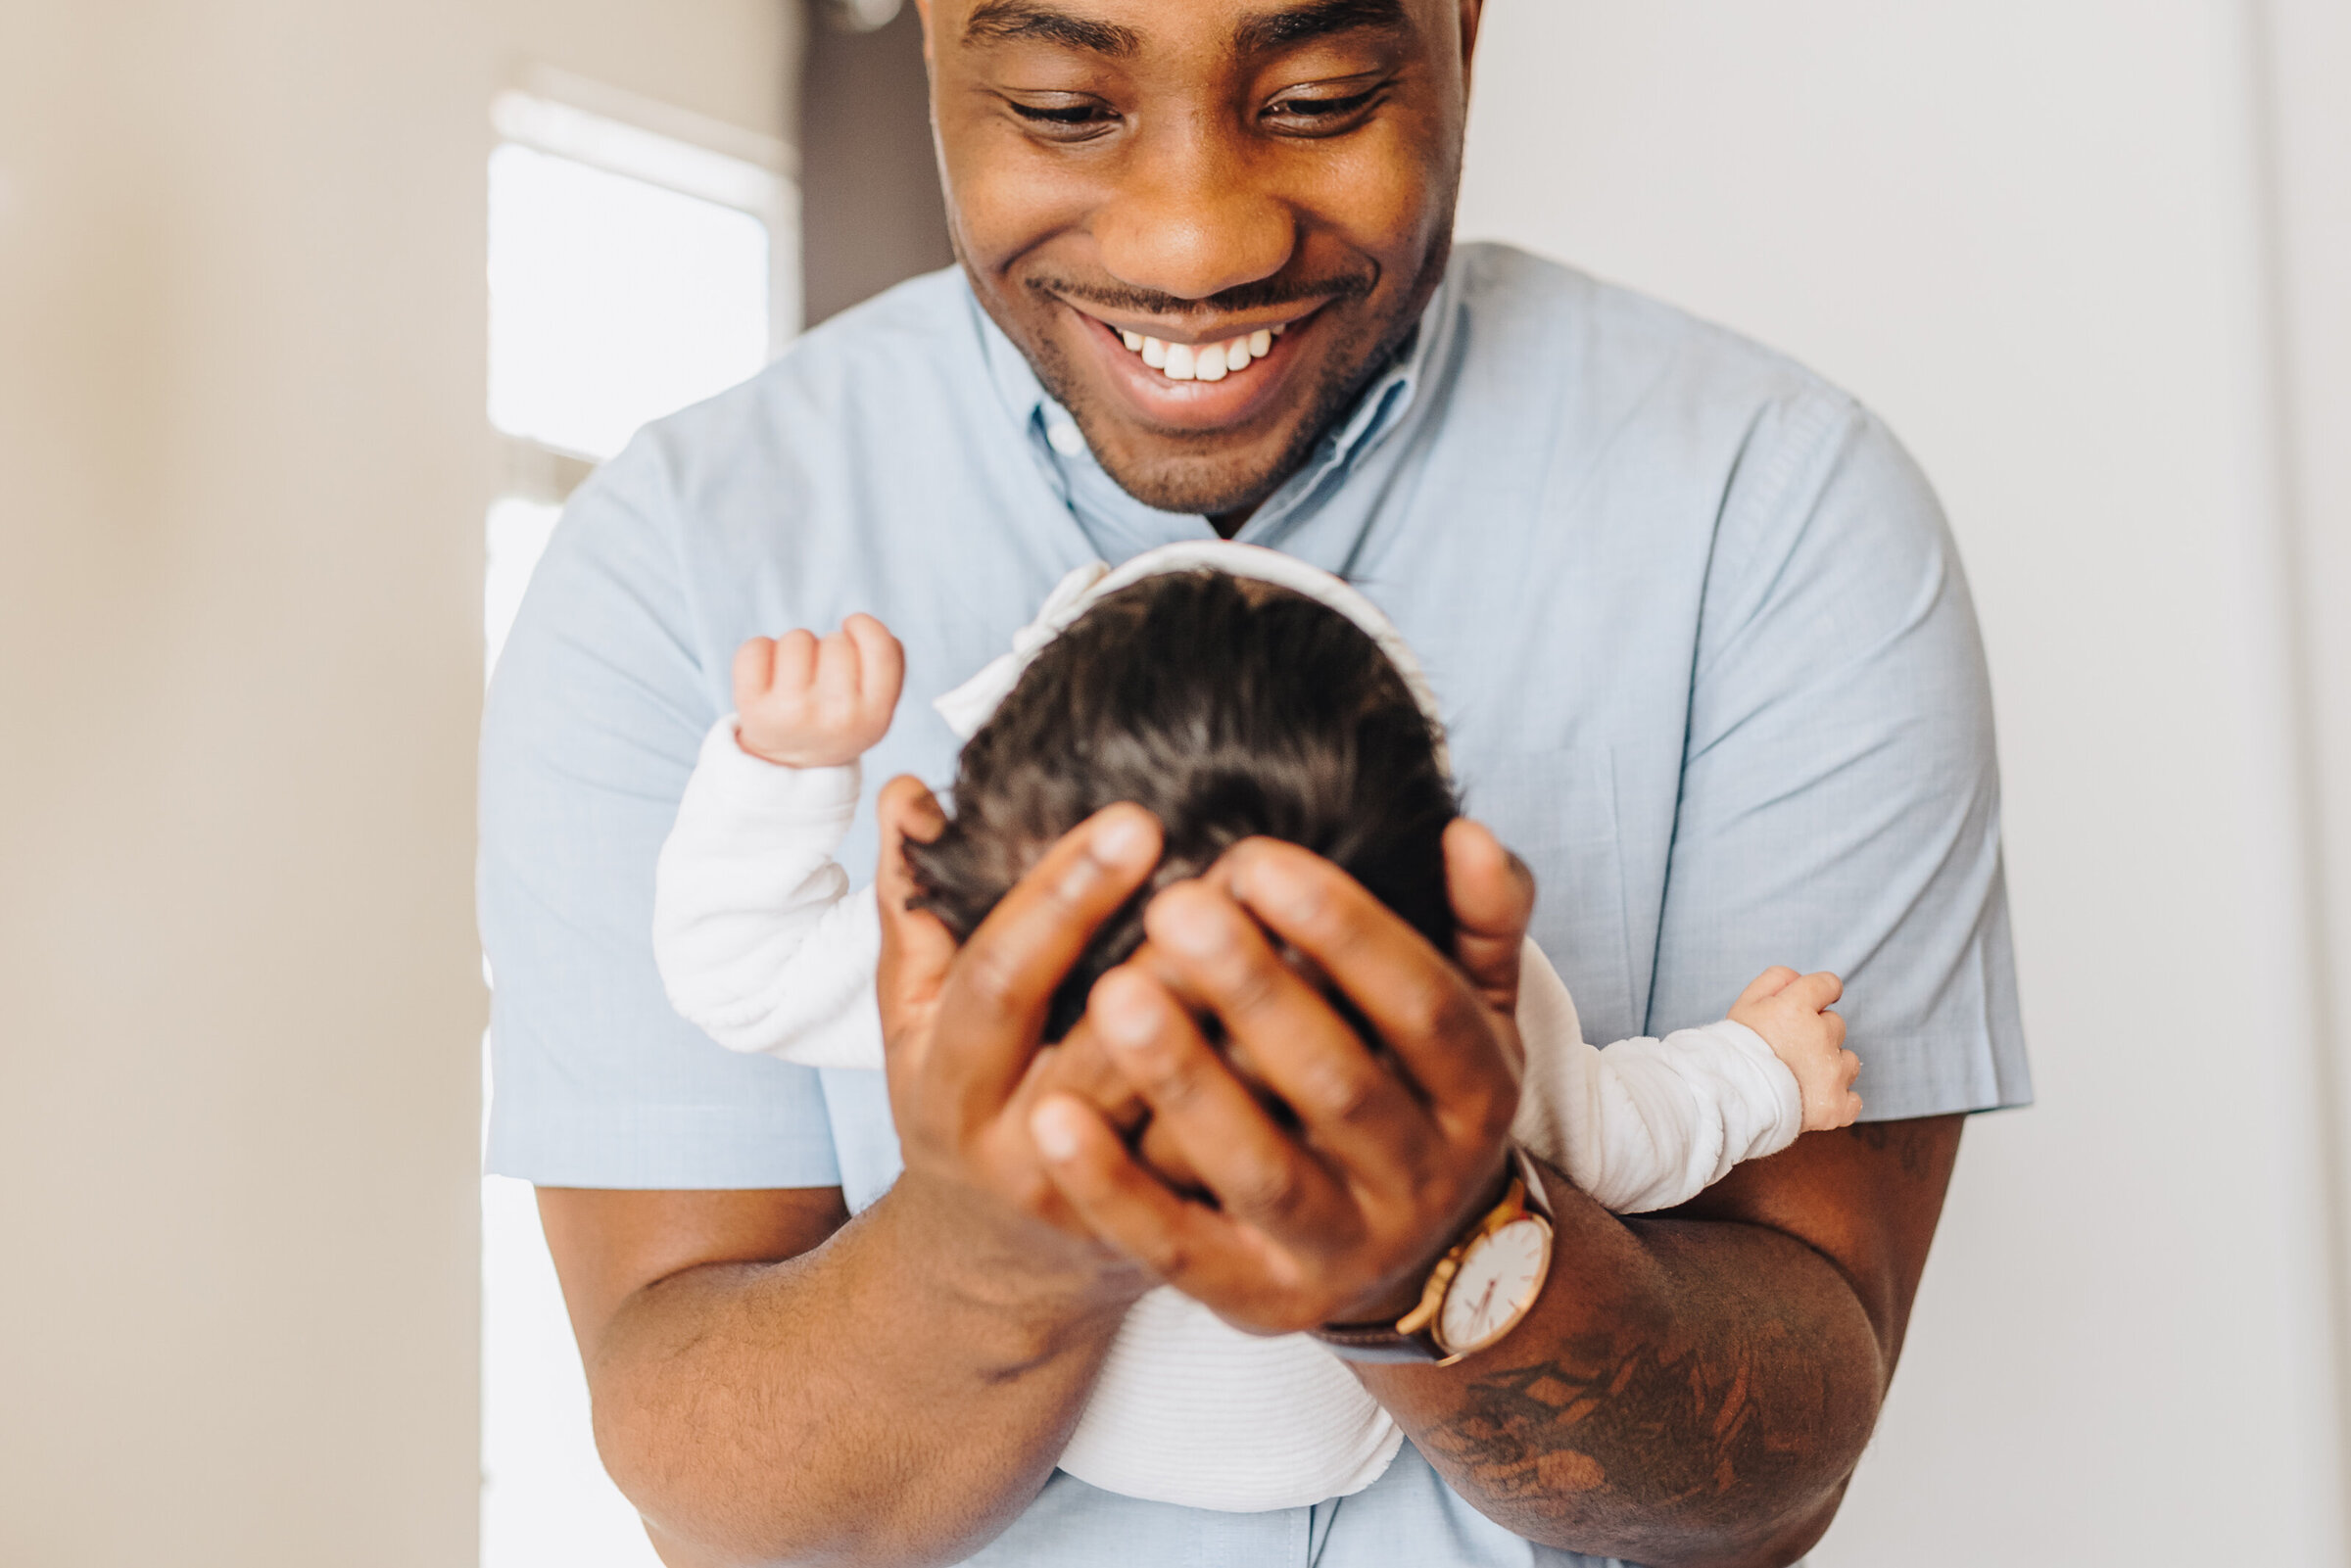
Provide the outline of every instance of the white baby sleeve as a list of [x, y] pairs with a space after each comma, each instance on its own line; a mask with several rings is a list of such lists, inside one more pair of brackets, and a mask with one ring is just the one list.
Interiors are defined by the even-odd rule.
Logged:
[[654, 953], [668, 997], [681, 1014], [732, 1051], [772, 1053], [804, 1066], [879, 1068], [883, 1059], [874, 983], [880, 941], [878, 911], [871, 887], [851, 895], [848, 876], [833, 858], [852, 822], [861, 789], [858, 766], [800, 769], [770, 764], [742, 750], [731, 713], [707, 735], [657, 865], [653, 929]]
[[1744, 1161], [1774, 1153], [1792, 1143], [1801, 1130], [1803, 1109], [1795, 1076], [1755, 1032], [1728, 1020], [1655, 1038], [1633, 1038], [1601, 1049], [1584, 1042], [1567, 988], [1531, 939], [1523, 948], [1518, 1019], [1528, 1063], [1514, 1133], [1528, 1148], [1565, 1172], [1578, 1187], [1613, 1212], [1642, 1212], [1685, 1203]]

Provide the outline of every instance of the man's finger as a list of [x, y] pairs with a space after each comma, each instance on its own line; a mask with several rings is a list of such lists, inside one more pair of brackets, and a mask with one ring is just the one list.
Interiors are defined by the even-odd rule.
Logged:
[[1158, 859], [1162, 840], [1157, 819], [1129, 802], [1107, 807], [1060, 838], [1001, 900], [965, 943], [944, 982], [939, 1004], [944, 1018], [953, 1022], [959, 1049], [943, 1053], [928, 1067], [951, 1092], [972, 1104], [1000, 1107], [1018, 1086], [1040, 1035], [1051, 996], [1099, 927], [1147, 879]]
[[1427, 1111], [1322, 994], [1282, 958], [1248, 913], [1213, 883], [1178, 882], [1156, 897], [1146, 915], [1152, 972], [1175, 971], [1178, 993], [1189, 1003], [1213, 1013], [1262, 1080], [1299, 1116], [1310, 1144], [1336, 1160], [1351, 1185], [1386, 1195], [1415, 1191], [1440, 1135]]
[[1346, 1191], [1317, 1158], [1280, 1128], [1168, 991], [1140, 971], [1124, 965], [1101, 978], [1089, 1003], [1088, 1018], [1135, 1090], [1150, 1107], [1154, 1124], [1171, 1138], [1200, 1181], [1216, 1194], [1226, 1213], [1298, 1252], [1344, 1242], [1353, 1206]]
[[876, 879], [881, 934], [877, 993], [886, 1046], [894, 1046], [909, 1024], [935, 1006], [958, 948], [953, 935], [934, 915], [905, 907], [915, 888], [902, 849], [908, 838], [929, 843], [944, 826], [945, 818], [930, 790], [913, 776], [898, 776], [884, 785], [876, 802], [880, 843]]
[[1515, 1007], [1523, 940], [1534, 906], [1536, 890], [1532, 873], [1481, 824], [1463, 817], [1446, 828], [1443, 843], [1449, 898], [1456, 920], [1455, 959], [1495, 1008], [1508, 1012]]
[[1058, 1043], [1039, 1049], [1016, 1098], [1024, 1104], [1033, 1104], [1051, 1092], [1073, 1093], [1095, 1107], [1123, 1136], [1129, 1136], [1147, 1120], [1148, 1109], [1083, 1016]]
[[1314, 962], [1367, 1018], [1427, 1098], [1449, 1136], [1472, 1140], [1508, 1123], [1515, 1103], [1516, 1074], [1495, 1035], [1496, 1012], [1450, 962], [1338, 867], [1297, 845], [1258, 837], [1233, 846], [1220, 863], [1223, 884], [1265, 925]]
[[1031, 1114], [1030, 1129], [1049, 1178], [1087, 1226], [1167, 1282], [1200, 1300], [1222, 1304], [1295, 1288], [1296, 1263], [1228, 1217], [1180, 1197], [1141, 1168], [1100, 1117], [1073, 1096], [1055, 1095], [1040, 1103]]

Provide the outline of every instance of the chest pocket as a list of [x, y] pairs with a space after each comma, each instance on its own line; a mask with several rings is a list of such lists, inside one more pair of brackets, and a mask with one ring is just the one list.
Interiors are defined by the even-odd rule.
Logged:
[[1638, 1015], [1631, 992], [1631, 966], [1612, 752], [1604, 745], [1484, 756], [1464, 779], [1464, 808], [1531, 867], [1538, 884], [1531, 933], [1569, 987], [1587, 1039], [1599, 1045], [1637, 1034]]

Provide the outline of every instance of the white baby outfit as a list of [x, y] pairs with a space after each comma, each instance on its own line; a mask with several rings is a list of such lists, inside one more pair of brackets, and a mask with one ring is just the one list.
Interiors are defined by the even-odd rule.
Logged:
[[[874, 986], [881, 932], [873, 889], [855, 892], [835, 857], [861, 796], [858, 766], [793, 770], [745, 754], [729, 714], [707, 736], [658, 865], [653, 930], [656, 957], [671, 1003], [724, 1046], [815, 1067], [880, 1069], [884, 1052]], [[1141, 1299], [1124, 1322], [1059, 1467], [1094, 1486], [1131, 1497], [1233, 1512], [1303, 1506], [1367, 1488], [1397, 1453], [1404, 1433], [1344, 1364], [1311, 1337], [1246, 1335], [1170, 1286]], [[1784, 1149], [1802, 1127], [1796, 1077], [1753, 1031], [1730, 1021], [1597, 1049], [1583, 1041], [1570, 994], [1532, 939], [1525, 944], [1517, 1018], [1528, 1061], [1513, 1135], [1611, 1212], [1646, 1212], [1685, 1202], [1739, 1163]], [[1163, 571], [1217, 570], [1276, 583], [1332, 606], [1375, 638], [1436, 727], [1436, 707], [1413, 652], [1374, 605], [1337, 578], [1268, 548], [1211, 541], [1149, 550], [1114, 572], [1099, 562], [1069, 574], [1007, 652], [935, 705], [966, 739], [990, 716], [1036, 653], [1103, 595]]]

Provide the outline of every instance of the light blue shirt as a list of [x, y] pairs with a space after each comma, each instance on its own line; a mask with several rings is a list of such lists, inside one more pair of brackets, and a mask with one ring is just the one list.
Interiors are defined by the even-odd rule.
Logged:
[[[1655, 1034], [1719, 1018], [1749, 979], [1772, 963], [1837, 971], [1872, 1120], [2025, 1104], [2031, 1094], [2014, 995], [1989, 691], [1973, 612], [1954, 549], [1929, 486], [1884, 426], [1851, 400], [1781, 356], [1653, 302], [1505, 248], [1461, 250], [1408, 350], [1237, 537], [1287, 551], [1354, 581], [1418, 650], [1443, 706], [1468, 807], [1531, 864], [1542, 886], [1533, 931], [1567, 981], [1590, 1039]], [[1112, 482], [954, 270], [915, 280], [817, 329], [752, 382], [648, 428], [576, 494], [526, 596], [492, 688], [484, 736], [480, 909], [495, 980], [490, 1169], [547, 1185], [665, 1189], [837, 1186], [863, 1208], [899, 1169], [881, 1075], [731, 1056], [667, 1007], [649, 947], [653, 868], [703, 734], [731, 705], [730, 658], [744, 638], [874, 612], [906, 643], [908, 687], [891, 733], [866, 761], [867, 797], [843, 862], [870, 874], [873, 789], [900, 771], [946, 782], [958, 743], [929, 704], [1000, 651], [1068, 568], [1215, 532], [1205, 518], [1146, 508]], [[1035, 1564], [1529, 1564], [1584, 1561], [1520, 1542], [1454, 1496], [1410, 1447], [1370, 1490], [1313, 1509], [1227, 1515], [1121, 1498], [1061, 1475], [979, 1562]]]

